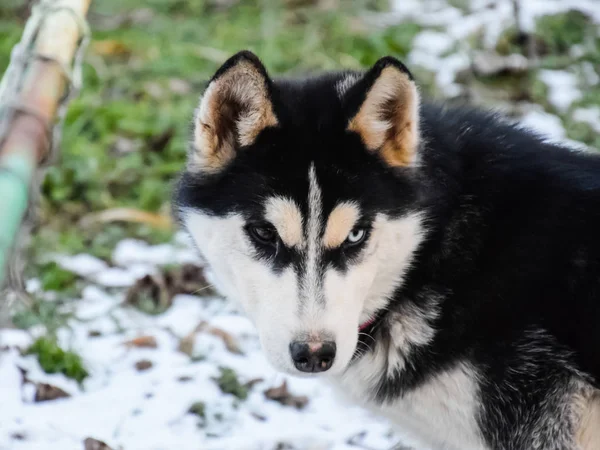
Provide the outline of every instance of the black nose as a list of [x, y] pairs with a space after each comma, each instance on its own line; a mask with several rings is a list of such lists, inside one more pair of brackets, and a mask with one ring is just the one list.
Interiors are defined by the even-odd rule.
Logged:
[[303, 342], [295, 341], [290, 344], [290, 352], [296, 368], [303, 372], [321, 372], [326, 371], [332, 366], [336, 352], [336, 346], [335, 342], [328, 341], [322, 342]]

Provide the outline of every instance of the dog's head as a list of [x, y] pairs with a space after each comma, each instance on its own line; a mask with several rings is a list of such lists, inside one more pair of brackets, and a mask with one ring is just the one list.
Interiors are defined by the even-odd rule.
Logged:
[[417, 212], [418, 190], [415, 173], [419, 152], [419, 96], [411, 75], [401, 62], [389, 57], [381, 59], [366, 73], [332, 73], [300, 80], [271, 80], [257, 56], [243, 51], [229, 59], [214, 75], [201, 99], [194, 120], [194, 131], [187, 165], [176, 190], [175, 202], [177, 215], [212, 268], [220, 288], [226, 295], [239, 301], [258, 329], [262, 345], [272, 363], [279, 369], [293, 374], [325, 372], [338, 375], [347, 367], [356, 352], [359, 332], [368, 329], [385, 309], [399, 284], [421, 239], [421, 218]]

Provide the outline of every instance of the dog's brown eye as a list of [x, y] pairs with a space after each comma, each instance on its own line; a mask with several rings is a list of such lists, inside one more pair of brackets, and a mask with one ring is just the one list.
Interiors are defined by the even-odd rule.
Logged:
[[250, 226], [248, 229], [251, 236], [256, 240], [261, 243], [266, 244], [274, 244], [277, 238], [277, 234], [274, 228], [270, 226]]

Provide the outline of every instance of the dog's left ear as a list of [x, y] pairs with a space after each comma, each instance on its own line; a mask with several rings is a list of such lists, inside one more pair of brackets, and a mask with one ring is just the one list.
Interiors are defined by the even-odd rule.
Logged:
[[342, 96], [349, 119], [347, 130], [358, 134], [366, 147], [371, 151], [377, 152], [388, 165], [395, 167], [406, 167], [415, 164], [419, 142], [419, 94], [411, 73], [401, 62], [392, 57], [386, 57], [381, 59], [361, 78], [356, 81]]
[[202, 97], [194, 119], [194, 132], [192, 144], [188, 159], [188, 170], [195, 172], [214, 173], [218, 172], [234, 159], [237, 153], [254, 142], [261, 131], [268, 127], [275, 127], [278, 123], [274, 111], [271, 97], [272, 83], [264, 67], [256, 55], [248, 51], [241, 51], [227, 60], [215, 74], [209, 83]]

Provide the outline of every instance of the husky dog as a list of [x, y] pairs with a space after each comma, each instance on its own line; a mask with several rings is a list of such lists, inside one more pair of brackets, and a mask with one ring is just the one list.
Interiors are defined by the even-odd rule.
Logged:
[[555, 145], [493, 114], [423, 102], [410, 71], [395, 58], [383, 57], [368, 71], [327, 73], [301, 79], [271, 79], [256, 55], [242, 51], [226, 61], [210, 81], [196, 111], [187, 165], [178, 183], [174, 199], [176, 215], [210, 265], [224, 294], [239, 301], [256, 326], [265, 352], [275, 368], [293, 375], [318, 375], [326, 378], [357, 402], [385, 416], [428, 449], [553, 450], [600, 450], [600, 157]]

